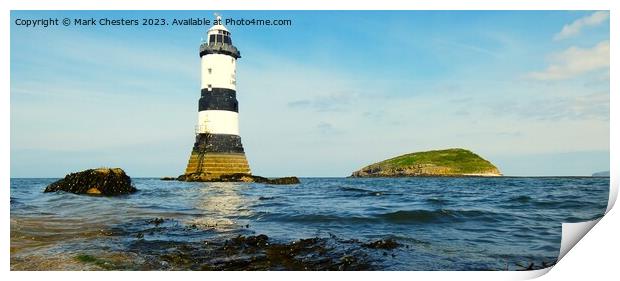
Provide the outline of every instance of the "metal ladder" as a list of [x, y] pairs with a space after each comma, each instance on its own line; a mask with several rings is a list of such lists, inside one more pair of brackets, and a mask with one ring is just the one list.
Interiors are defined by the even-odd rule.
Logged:
[[197, 172], [203, 173], [203, 169], [204, 161], [206, 154], [206, 145], [207, 141], [210, 136], [211, 135], [207, 133], [206, 136], [207, 139], [205, 141], [203, 146], [203, 144], [199, 144], [199, 153], [198, 164], [196, 169], [196, 173]]

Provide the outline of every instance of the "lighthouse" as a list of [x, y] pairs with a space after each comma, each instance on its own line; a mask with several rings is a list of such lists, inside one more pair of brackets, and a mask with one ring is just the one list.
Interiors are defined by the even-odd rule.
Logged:
[[239, 173], [250, 174], [250, 170], [242, 144], [239, 129], [239, 107], [236, 95], [236, 61], [241, 57], [239, 52], [232, 42], [231, 34], [221, 23], [221, 17], [217, 15], [217, 20], [207, 33], [207, 38], [201, 42], [199, 52], [201, 63], [201, 91], [198, 106], [198, 122], [195, 128], [195, 142], [184, 174], [201, 174], [201, 178], [214, 179], [222, 175]]

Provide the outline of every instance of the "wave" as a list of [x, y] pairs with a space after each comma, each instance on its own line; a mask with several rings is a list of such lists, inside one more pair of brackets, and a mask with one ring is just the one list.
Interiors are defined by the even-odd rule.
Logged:
[[447, 201], [446, 199], [433, 197], [434, 198], [430, 198], [426, 199], [427, 201], [428, 202], [434, 204], [443, 204], [447, 203]]
[[353, 187], [340, 187], [340, 190], [349, 193], [353, 193], [353, 195], [351, 196], [358, 197], [373, 196], [394, 195], [402, 195], [402, 193], [396, 193], [380, 190], [377, 191], [373, 190], [366, 189]]
[[541, 209], [573, 209], [578, 208], [584, 205], [584, 202], [579, 200], [567, 199], [561, 200], [557, 199], [555, 200], [544, 200], [536, 201], [532, 202], [535, 206]]
[[498, 221], [496, 213], [474, 210], [457, 210], [439, 209], [437, 210], [401, 210], [393, 212], [381, 214], [376, 216], [387, 221], [397, 223], [433, 222], [449, 222], [460, 221], [475, 220]]
[[532, 206], [538, 209], [573, 209], [581, 207], [588, 203], [583, 200], [569, 199], [536, 199], [526, 195], [521, 195], [517, 196], [514, 196], [504, 201], [509, 204], [508, 206], [512, 208], [519, 208], [530, 207]]
[[533, 199], [529, 196], [525, 195], [519, 195], [521, 196], [516, 196], [512, 197], [507, 201], [512, 202], [526, 203], [531, 201]]
[[342, 191], [349, 192], [354, 192], [369, 193], [374, 191], [366, 189], [351, 187], [340, 187], [341, 192]]
[[392, 212], [382, 213], [370, 216], [349, 216], [338, 214], [300, 214], [296, 215], [280, 214], [274, 214], [262, 215], [263, 219], [270, 220], [303, 223], [324, 223], [335, 222], [348, 224], [365, 223], [371, 223], [384, 222], [397, 224], [418, 223], [435, 223], [482, 220], [485, 221], [500, 221], [496, 213], [474, 210], [453, 210], [439, 209], [437, 210], [401, 210]]
[[393, 222], [416, 222], [414, 221], [422, 222], [426, 222], [435, 221], [444, 218], [451, 218], [452, 216], [450, 211], [444, 210], [410, 210], [406, 211], [402, 210], [398, 210], [400, 211], [391, 212], [378, 215], [377, 217]]
[[294, 215], [276, 214], [272, 214], [267, 216], [263, 216], [263, 218], [267, 217], [272, 220], [279, 221], [293, 222], [304, 223], [316, 223], [337, 222], [341, 223], [343, 222], [352, 223], [359, 222], [357, 223], [368, 222], [372, 222], [374, 218], [368, 217], [348, 216], [344, 216], [324, 214], [310, 214]]

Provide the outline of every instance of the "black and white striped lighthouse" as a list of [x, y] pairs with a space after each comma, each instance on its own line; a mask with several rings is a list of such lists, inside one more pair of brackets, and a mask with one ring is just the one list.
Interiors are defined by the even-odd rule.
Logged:
[[249, 166], [244, 151], [239, 133], [239, 108], [236, 96], [236, 62], [241, 56], [237, 48], [233, 45], [230, 32], [221, 23], [221, 17], [217, 16], [217, 22], [208, 30], [206, 40], [201, 43], [200, 47], [201, 69], [201, 94], [198, 107], [198, 123], [195, 129], [196, 137], [194, 146], [186, 169], [185, 174], [198, 173], [207, 178], [216, 178], [225, 174], [243, 173], [250, 174]]

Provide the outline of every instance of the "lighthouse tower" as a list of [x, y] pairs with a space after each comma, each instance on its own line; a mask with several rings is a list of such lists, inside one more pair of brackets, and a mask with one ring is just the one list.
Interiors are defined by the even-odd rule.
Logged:
[[201, 94], [198, 106], [198, 123], [195, 129], [196, 137], [185, 174], [197, 173], [208, 179], [215, 178], [225, 174], [243, 173], [250, 174], [249, 166], [244, 151], [239, 133], [239, 109], [236, 97], [236, 62], [241, 56], [237, 48], [233, 45], [230, 32], [221, 23], [221, 17], [217, 16], [217, 22], [208, 30], [206, 41], [201, 43], [200, 47], [201, 69]]

